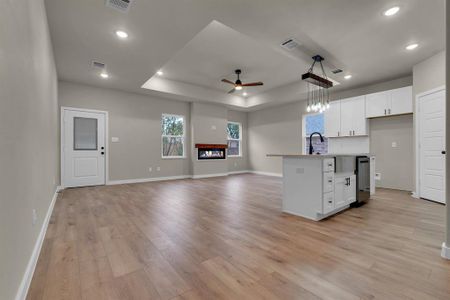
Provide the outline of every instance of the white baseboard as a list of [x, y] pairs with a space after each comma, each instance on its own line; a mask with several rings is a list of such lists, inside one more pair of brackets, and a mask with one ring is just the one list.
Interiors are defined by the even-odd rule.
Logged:
[[269, 176], [276, 177], [282, 177], [284, 176], [280, 173], [265, 172], [261, 171], [251, 171], [251, 173], [259, 175]]
[[251, 173], [251, 171], [247, 170], [242, 170], [240, 171], [232, 171], [228, 172], [228, 175], [235, 175], [240, 174]]
[[229, 173], [214, 173], [216, 174], [210, 174], [198, 175], [194, 175], [193, 174], [192, 179], [197, 179], [208, 178], [217, 177], [228, 176]]
[[108, 181], [106, 185], [118, 185], [122, 184], [143, 183], [147, 182], [164, 181], [173, 180], [188, 179], [193, 177], [190, 175], [180, 175], [178, 176], [157, 177], [149, 178], [128, 179], [124, 180], [114, 180]]
[[444, 242], [443, 241], [441, 255], [443, 258], [448, 259], [450, 260], [450, 247]]
[[16, 294], [15, 300], [25, 300], [31, 283], [36, 266], [41, 250], [45, 237], [48, 226], [59, 191], [62, 190], [60, 186], [56, 187], [56, 188], [52, 199], [37, 239], [31, 256], [28, 262], [25, 272], [18, 290]]
[[411, 197], [418, 199], [420, 198], [416, 192], [414, 190], [411, 194]]

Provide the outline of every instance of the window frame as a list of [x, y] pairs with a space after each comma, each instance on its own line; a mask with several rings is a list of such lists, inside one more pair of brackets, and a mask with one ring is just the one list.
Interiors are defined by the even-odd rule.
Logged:
[[[184, 115], [166, 113], [162, 113], [161, 116], [160, 126], [161, 132], [161, 158], [164, 159], [185, 159], [186, 157], [186, 119]], [[162, 130], [162, 126], [164, 117], [175, 117], [182, 118], [183, 122], [183, 134], [182, 136], [174, 135], [165, 135]], [[173, 137], [182, 138], [183, 151], [183, 155], [181, 156], [164, 156], [164, 145], [163, 141], [164, 137]]]
[[237, 124], [239, 127], [239, 139], [237, 139], [229, 138], [228, 133], [227, 134], [227, 147], [228, 145], [228, 141], [239, 141], [239, 154], [237, 155], [229, 155], [228, 152], [228, 147], [227, 150], [227, 156], [231, 158], [240, 158], [243, 156], [242, 151], [242, 124], [239, 122], [231, 121], [227, 121], [227, 127], [228, 129], [228, 124]]
[[[311, 113], [307, 113], [303, 114], [302, 119], [302, 139], [301, 144], [302, 142], [302, 154], [306, 155], [307, 153], [308, 155], [307, 151], [308, 143], [307, 145], [306, 138], [310, 137], [306, 134], [306, 118], [309, 116], [313, 116], [322, 114], [324, 113], [316, 112], [309, 112]], [[325, 134], [325, 119], [324, 121], [324, 134], [321, 135], [325, 138], [327, 138]], [[327, 151], [328, 153], [328, 148]]]

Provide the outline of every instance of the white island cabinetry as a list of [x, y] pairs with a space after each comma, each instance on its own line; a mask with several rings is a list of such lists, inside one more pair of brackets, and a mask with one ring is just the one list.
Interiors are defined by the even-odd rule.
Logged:
[[287, 155], [283, 157], [283, 212], [300, 216], [317, 221], [332, 215], [340, 211], [349, 207], [349, 204], [356, 201], [356, 177], [353, 172], [335, 172], [335, 161], [334, 157], [325, 156], [303, 155]]

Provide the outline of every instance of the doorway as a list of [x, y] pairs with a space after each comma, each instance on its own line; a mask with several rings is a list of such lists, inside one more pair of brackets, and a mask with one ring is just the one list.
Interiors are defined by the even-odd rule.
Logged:
[[418, 197], [442, 203], [445, 203], [445, 161], [446, 157], [445, 124], [445, 109], [446, 93], [444, 88], [432, 91], [417, 96], [416, 107], [417, 117], [417, 127], [418, 151], [417, 155], [418, 163], [418, 186]]
[[61, 181], [63, 187], [75, 187], [101, 185], [106, 184], [107, 164], [107, 151], [106, 147], [107, 133], [107, 121], [108, 113], [103, 111], [98, 111], [63, 107], [61, 110]]

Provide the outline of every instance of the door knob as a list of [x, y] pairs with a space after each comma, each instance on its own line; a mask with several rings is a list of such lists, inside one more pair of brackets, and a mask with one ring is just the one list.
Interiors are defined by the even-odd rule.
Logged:
[[442, 153], [440, 154], [446, 154], [446, 151], [444, 150], [440, 152]]
[[102, 155], [104, 155], [106, 153], [102, 151], [101, 154]]

